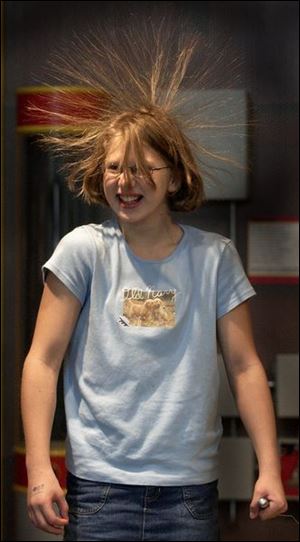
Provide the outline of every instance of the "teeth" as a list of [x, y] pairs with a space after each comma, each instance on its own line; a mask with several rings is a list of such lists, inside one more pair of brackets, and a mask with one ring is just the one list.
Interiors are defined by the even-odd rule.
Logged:
[[122, 201], [130, 203], [129, 202], [137, 201], [138, 200], [140, 196], [131, 196], [119, 195], [119, 197]]

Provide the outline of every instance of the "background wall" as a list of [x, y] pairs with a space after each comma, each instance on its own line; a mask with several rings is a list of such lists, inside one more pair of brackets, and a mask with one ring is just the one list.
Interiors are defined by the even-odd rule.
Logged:
[[[203, 30], [214, 44], [230, 36], [233, 50], [243, 59], [238, 86], [248, 91], [258, 121], [251, 147], [252, 165], [249, 197], [236, 205], [237, 230], [236, 243], [242, 258], [246, 264], [247, 221], [254, 218], [271, 218], [277, 216], [298, 216], [298, 2], [284, 1], [219, 2], [211, 1], [158, 2], [94, 1], [2, 1], [3, 58], [4, 62], [3, 97], [4, 122], [3, 127], [3, 218], [4, 264], [3, 295], [3, 358], [2, 379], [3, 425], [2, 509], [3, 515], [3, 540], [14, 539], [14, 512], [12, 488], [13, 472], [13, 447], [20, 437], [19, 412], [19, 395], [20, 373], [27, 346], [23, 331], [24, 323], [20, 318], [22, 293], [18, 291], [20, 265], [23, 270], [22, 254], [18, 253], [17, 247], [24, 232], [20, 231], [19, 213], [27, 213], [17, 183], [18, 164], [16, 126], [16, 88], [36, 84], [40, 79], [49, 51], [63, 39], [70, 39], [74, 30], [84, 33], [96, 20], [121, 22], [129, 13], [146, 14], [152, 10], [171, 11], [179, 18], [183, 13], [190, 16], [199, 29]], [[298, 353], [298, 311], [296, 286], [278, 285], [256, 286], [258, 296], [252, 304], [256, 342], [269, 376], [273, 378], [275, 355], [280, 352]], [[228, 203], [211, 203], [193, 215], [192, 221], [198, 226], [229, 234], [230, 208]], [[38, 307], [31, 307], [31, 314], [23, 316], [33, 321]], [[284, 540], [273, 532], [270, 539], [264, 532], [264, 540]], [[40, 263], [33, 258], [32, 266]], [[253, 540], [253, 531], [250, 538], [237, 538]], [[99, 209], [99, 221], [103, 217]]]

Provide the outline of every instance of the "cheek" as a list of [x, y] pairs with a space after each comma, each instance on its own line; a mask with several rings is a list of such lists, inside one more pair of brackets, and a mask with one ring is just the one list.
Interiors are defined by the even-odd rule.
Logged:
[[106, 198], [111, 198], [112, 196], [115, 192], [114, 182], [105, 180], [103, 178], [103, 191]]

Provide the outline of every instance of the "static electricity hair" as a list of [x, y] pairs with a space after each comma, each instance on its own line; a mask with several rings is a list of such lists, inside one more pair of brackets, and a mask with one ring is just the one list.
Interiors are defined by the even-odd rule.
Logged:
[[[128, 167], [129, 152], [133, 151], [139, 168], [151, 183], [144, 157], [144, 147], [149, 146], [159, 153], [170, 167], [178, 189], [168, 196], [169, 209], [177, 211], [192, 211], [199, 207], [204, 200], [203, 173], [195, 156], [196, 149], [187, 132], [188, 120], [179, 112], [183, 94], [180, 88], [193, 86], [197, 80], [190, 70], [195, 51], [201, 50], [201, 38], [195, 33], [178, 31], [177, 27], [171, 28], [164, 20], [156, 26], [149, 19], [146, 25], [134, 25], [116, 29], [109, 29], [109, 34], [103, 33], [102, 29], [80, 38], [76, 37], [69, 48], [53, 55], [49, 65], [56, 84], [55, 105], [50, 112], [57, 125], [66, 129], [56, 129], [42, 136], [43, 142], [53, 148], [55, 152], [67, 158], [64, 168], [67, 174], [67, 181], [70, 189], [84, 198], [85, 202], [107, 204], [103, 189], [103, 166], [110, 143], [115, 136], [121, 136], [125, 149], [123, 167]], [[35, 111], [40, 114], [48, 113], [46, 109], [40, 110]], [[204, 153], [223, 159], [201, 148]], [[202, 73], [207, 72], [207, 66], [202, 65]]]

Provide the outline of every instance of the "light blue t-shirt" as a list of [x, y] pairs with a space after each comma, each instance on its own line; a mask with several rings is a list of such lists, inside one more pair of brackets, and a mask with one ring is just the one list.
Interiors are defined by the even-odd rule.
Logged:
[[80, 301], [82, 308], [73, 334], [64, 365], [64, 389], [68, 436], [66, 456], [67, 468], [75, 475], [86, 479], [115, 483], [146, 485], [187, 485], [210, 482], [218, 478], [218, 450], [222, 429], [218, 408], [219, 379], [217, 357], [216, 321], [255, 293], [246, 276], [236, 250], [231, 241], [223, 236], [183, 225], [183, 237], [171, 255], [163, 260], [144, 260], [136, 256], [128, 246], [116, 221], [110, 220], [99, 225], [91, 224], [76, 228], [62, 239], [43, 269], [51, 270]]

